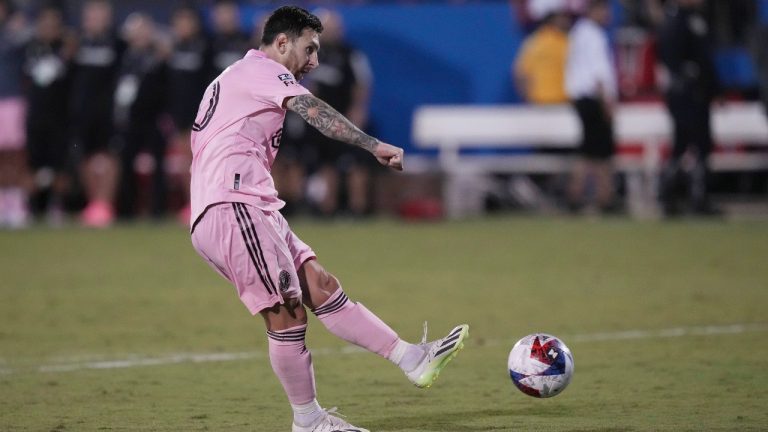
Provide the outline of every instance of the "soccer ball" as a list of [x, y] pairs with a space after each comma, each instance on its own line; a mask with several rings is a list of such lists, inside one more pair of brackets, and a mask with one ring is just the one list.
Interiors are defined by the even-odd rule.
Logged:
[[554, 396], [560, 393], [568, 386], [574, 371], [574, 360], [571, 352], [561, 340], [548, 334], [538, 333], [526, 336], [518, 341], [513, 347], [508, 357], [508, 368], [511, 379], [517, 388], [527, 395], [539, 398], [546, 398]]

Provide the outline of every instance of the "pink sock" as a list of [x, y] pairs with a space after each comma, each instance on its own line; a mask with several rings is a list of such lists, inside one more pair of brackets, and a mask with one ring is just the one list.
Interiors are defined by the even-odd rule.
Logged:
[[305, 335], [307, 324], [284, 330], [276, 331], [267, 331], [269, 347], [269, 354], [272, 367], [287, 395], [289, 402], [293, 405], [300, 405], [307, 404], [315, 400], [316, 395], [315, 382], [311, 356], [305, 345]]
[[345, 340], [382, 356], [388, 358], [400, 340], [397, 334], [385, 323], [361, 304], [350, 301], [340, 287], [326, 302], [312, 311], [331, 333]]

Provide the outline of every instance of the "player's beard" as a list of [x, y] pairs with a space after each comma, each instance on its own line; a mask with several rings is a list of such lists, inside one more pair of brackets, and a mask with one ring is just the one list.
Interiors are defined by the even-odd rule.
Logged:
[[307, 62], [304, 67], [300, 68], [294, 75], [297, 81], [301, 81], [305, 75], [311, 71], [312, 70], [307, 68], [308, 64]]
[[297, 81], [301, 81], [303, 78], [303, 77], [309, 72], [302, 69], [295, 74], [295, 79], [296, 77]]

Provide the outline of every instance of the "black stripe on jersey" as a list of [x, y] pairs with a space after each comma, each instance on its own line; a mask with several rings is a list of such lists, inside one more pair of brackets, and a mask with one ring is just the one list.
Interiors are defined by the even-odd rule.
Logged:
[[332, 303], [325, 305], [311, 311], [318, 317], [324, 315], [337, 311], [343, 307], [347, 303], [349, 299], [345, 293], [341, 293], [341, 295], [335, 299]]
[[209, 105], [203, 118], [200, 124], [196, 123], [197, 122], [193, 123], [192, 130], [198, 132], [202, 130], [207, 127], [210, 122], [219, 102], [220, 88], [220, 84], [217, 80], [213, 85], [211, 98], [209, 100]]
[[232, 203], [233, 208], [247, 249], [252, 262], [265, 288], [269, 294], [277, 294], [271, 291], [270, 286], [262, 271], [255, 248], [250, 237], [250, 234], [246, 225], [238, 210], [237, 203]]
[[248, 221], [249, 231], [252, 235], [256, 247], [255, 250], [257, 257], [260, 261], [266, 274], [266, 278], [269, 285], [270, 290], [273, 294], [277, 294], [278, 292], [272, 278], [258, 238], [253, 220], [250, 216], [246, 207], [245, 204], [239, 203], [235, 203], [239, 208], [244, 219]]

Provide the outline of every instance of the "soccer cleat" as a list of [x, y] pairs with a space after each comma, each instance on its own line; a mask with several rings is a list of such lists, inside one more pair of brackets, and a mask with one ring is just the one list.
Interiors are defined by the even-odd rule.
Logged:
[[463, 342], [468, 336], [469, 325], [464, 324], [456, 327], [445, 337], [428, 343], [426, 342], [427, 332], [427, 325], [425, 321], [423, 338], [420, 345], [424, 347], [426, 355], [414, 370], [406, 373], [406, 375], [413, 384], [420, 388], [428, 388], [435, 381], [442, 370], [458, 353], [464, 346]]
[[369, 430], [351, 425], [347, 422], [339, 417], [341, 414], [337, 413], [337, 409], [335, 407], [328, 410], [324, 409], [321, 416], [313, 425], [306, 427], [299, 426], [294, 423], [292, 427], [292, 432], [370, 432]]

